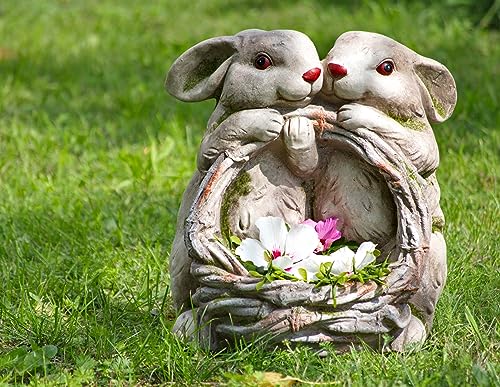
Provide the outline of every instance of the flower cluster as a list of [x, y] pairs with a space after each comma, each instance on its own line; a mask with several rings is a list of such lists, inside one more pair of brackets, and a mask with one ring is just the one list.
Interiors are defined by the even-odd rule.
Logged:
[[[363, 242], [354, 250], [350, 248], [357, 245], [343, 241], [341, 233], [337, 228], [337, 218], [330, 218], [316, 222], [309, 219], [300, 224], [289, 226], [279, 217], [261, 217], [255, 223], [259, 231], [259, 239], [248, 238], [241, 241], [235, 252], [243, 262], [251, 267], [251, 274], [264, 277], [268, 281], [275, 279], [303, 280], [308, 282], [324, 284], [325, 282], [335, 284], [342, 279], [342, 283], [348, 280], [364, 280], [358, 273], [376, 266], [375, 260], [380, 253], [373, 242]], [[375, 278], [388, 274], [387, 265], [385, 269], [377, 272]], [[369, 279], [373, 279], [373, 275], [367, 272]]]

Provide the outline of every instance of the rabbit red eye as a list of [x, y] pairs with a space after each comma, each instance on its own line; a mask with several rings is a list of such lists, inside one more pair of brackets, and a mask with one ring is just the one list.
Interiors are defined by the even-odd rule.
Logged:
[[387, 76], [391, 74], [394, 70], [394, 63], [391, 61], [385, 61], [378, 65], [376, 69], [378, 73], [379, 73], [382, 75]]
[[259, 54], [256, 58], [254, 62], [254, 66], [258, 69], [260, 70], [264, 70], [268, 68], [268, 67], [272, 65], [271, 59], [266, 55], [264, 54]]

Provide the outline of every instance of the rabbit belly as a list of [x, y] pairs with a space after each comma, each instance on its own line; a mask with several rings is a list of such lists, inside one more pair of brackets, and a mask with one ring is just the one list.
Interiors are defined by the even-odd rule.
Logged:
[[270, 152], [265, 152], [257, 157], [256, 161], [248, 165], [244, 173], [248, 174], [249, 190], [244, 194], [234, 199], [228, 214], [228, 224], [230, 232], [242, 238], [258, 238], [259, 234], [255, 222], [258, 218], [266, 216], [274, 216], [282, 218], [289, 225], [301, 223], [310, 213], [308, 202], [308, 195], [304, 187], [303, 180], [295, 176], [284, 163], [280, 154], [276, 155]]
[[339, 220], [338, 224], [345, 238], [359, 242], [370, 241], [376, 243], [381, 247], [393, 243], [396, 232], [396, 209], [392, 196], [382, 175], [376, 170], [352, 154], [341, 151], [336, 151], [327, 156], [329, 159], [323, 172], [319, 176], [316, 183], [314, 194], [313, 214], [315, 219], [324, 219], [336, 216]]

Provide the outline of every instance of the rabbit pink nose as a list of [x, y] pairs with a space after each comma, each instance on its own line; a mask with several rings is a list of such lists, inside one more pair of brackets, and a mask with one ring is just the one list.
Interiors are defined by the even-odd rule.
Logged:
[[344, 66], [334, 63], [328, 63], [328, 67], [329, 71], [334, 78], [339, 78], [343, 77], [347, 75], [347, 70]]
[[304, 73], [302, 77], [306, 82], [311, 83], [315, 82], [319, 77], [321, 73], [321, 69], [319, 68], [313, 68]]

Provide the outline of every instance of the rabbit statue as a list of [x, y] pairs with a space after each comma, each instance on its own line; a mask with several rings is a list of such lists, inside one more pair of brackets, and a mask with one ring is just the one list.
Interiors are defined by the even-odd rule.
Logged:
[[[191, 102], [216, 98], [216, 106], [209, 120], [197, 158], [198, 169], [194, 174], [184, 194], [178, 215], [176, 233], [170, 257], [171, 290], [175, 307], [180, 310], [190, 307], [190, 294], [199, 286], [190, 273], [191, 260], [186, 250], [184, 234], [184, 223], [199, 186], [206, 172], [219, 155], [224, 154], [234, 160], [246, 160], [261, 148], [271, 142], [276, 142], [278, 157], [268, 151], [266, 162], [257, 164], [249, 173], [256, 185], [261, 184], [260, 190], [266, 192], [265, 198], [283, 197], [282, 202], [288, 206], [288, 198], [303, 197], [297, 176], [315, 168], [318, 161], [314, 128], [308, 118], [296, 117], [286, 120], [283, 115], [293, 110], [308, 105], [322, 85], [322, 66], [314, 44], [305, 34], [291, 30], [279, 30], [267, 31], [252, 29], [240, 32], [233, 36], [216, 37], [200, 42], [183, 53], [172, 65], [166, 78], [166, 90], [179, 100]], [[243, 213], [233, 222], [232, 229], [241, 236], [250, 235], [255, 232], [254, 219], [258, 216], [257, 211], [267, 199], [250, 195], [244, 198], [248, 203], [241, 203], [239, 207]], [[260, 165], [280, 171], [278, 180], [270, 183]], [[296, 220], [305, 216], [301, 204], [296, 206]]]
[[[430, 123], [441, 122], [449, 118], [454, 109], [457, 97], [454, 79], [448, 69], [436, 61], [420, 55], [405, 46], [386, 36], [371, 32], [351, 31], [341, 35], [323, 61], [324, 69], [323, 86], [314, 103], [337, 112], [336, 125], [353, 133], [378, 135], [394, 150], [403, 154], [427, 182], [424, 186], [426, 203], [430, 215], [432, 233], [425, 260], [420, 268], [420, 283], [410, 303], [414, 308], [413, 335], [416, 341], [422, 340], [431, 328], [436, 304], [446, 280], [446, 245], [442, 233], [444, 217], [439, 204], [440, 192], [435, 173], [439, 163], [438, 147]], [[394, 242], [390, 237], [395, 234], [395, 206], [384, 182], [380, 180], [380, 174], [367, 170], [359, 160], [341, 152], [331, 152], [318, 185], [317, 198], [314, 210], [315, 216], [324, 217], [335, 215], [344, 221], [343, 232], [351, 238], [375, 240], [389, 249]]]

